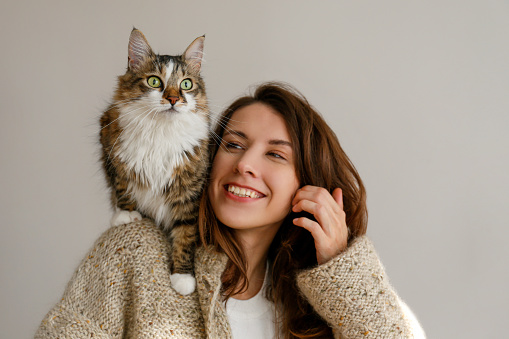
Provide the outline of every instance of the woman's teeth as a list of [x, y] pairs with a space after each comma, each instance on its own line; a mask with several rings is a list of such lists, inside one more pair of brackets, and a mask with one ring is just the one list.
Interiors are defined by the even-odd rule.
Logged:
[[257, 192], [248, 189], [237, 187], [232, 185], [228, 185], [228, 191], [233, 194], [237, 196], [242, 197], [258, 198], [260, 197]]

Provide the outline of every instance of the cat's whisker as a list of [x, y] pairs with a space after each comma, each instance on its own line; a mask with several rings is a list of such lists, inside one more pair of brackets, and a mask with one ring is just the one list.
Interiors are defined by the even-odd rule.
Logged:
[[126, 191], [125, 193], [119, 196], [118, 197], [117, 199], [119, 200], [125, 197], [129, 196], [133, 195], [132, 194]]
[[211, 135], [212, 137], [214, 142], [221, 148], [226, 152], [231, 153], [229, 149], [226, 147], [228, 143], [224, 142], [223, 138], [218, 135], [213, 131], [212, 130]]
[[[219, 146], [220, 147], [226, 144], [221, 137], [214, 132], [212, 132], [211, 135], [213, 143]], [[210, 144], [212, 144], [211, 142]]]
[[128, 127], [132, 124], [136, 122], [136, 120], [140, 118], [142, 116], [137, 116], [128, 124], [122, 130], [119, 134], [109, 152], [107, 160], [109, 161], [111, 154], [114, 149], [116, 144], [122, 135]]
[[145, 118], [149, 116], [152, 112], [156, 112], [157, 114], [157, 110], [156, 108], [152, 108], [149, 110], [145, 112], [147, 112], [143, 118], [139, 123], [137, 127], [139, 126], [141, 129], [141, 125]]
[[[142, 124], [144, 119], [146, 119], [151, 113], [155, 111], [157, 114], [157, 110], [154, 108], [152, 108], [145, 111], [141, 114], [140, 115], [141, 119], [137, 124], [132, 132], [132, 133], [136, 133], [138, 130], [142, 130], [146, 128]], [[126, 128], [127, 130], [127, 127]]]
[[[117, 109], [128, 106], [130, 104], [136, 101], [141, 101], [142, 99], [141, 97], [138, 97], [134, 98], [130, 98], [119, 101], [116, 101], [115, 104], [111, 104], [107, 109], [108, 111], [110, 110]], [[123, 114], [124, 116], [127, 114]]]
[[153, 115], [151, 121], [151, 123], [153, 123], [155, 116], [156, 118], [157, 113], [158, 113], [156, 109], [153, 109], [154, 114]]
[[198, 110], [199, 110], [208, 117], [210, 117], [212, 119], [216, 119], [219, 115], [215, 113], [211, 112], [206, 108], [198, 108]]
[[224, 120], [224, 118], [219, 116], [215, 114], [209, 113], [207, 113], [207, 115], [211, 120], [212, 122], [216, 123], [220, 121], [220, 120]]
[[101, 130], [109, 126], [118, 120], [127, 116], [139, 110], [145, 108], [143, 107], [139, 107], [137, 108], [132, 110], [125, 113], [119, 115], [119, 117], [115, 119], [108, 124], [102, 127]]
[[117, 101], [115, 101], [115, 103], [110, 105], [108, 109], [114, 108], [118, 108], [123, 105], [140, 100], [141, 100], [141, 97], [138, 97], [134, 98], [128, 98], [123, 100]]
[[213, 104], [209, 102], [208, 101], [206, 105], [210, 107], [212, 107], [224, 109], [224, 105], [221, 105]]
[[124, 131], [122, 130], [121, 132], [116, 139], [109, 152], [108, 155], [106, 162], [110, 162], [109, 161], [111, 157], [111, 154], [113, 151], [117, 142], [121, 136]]
[[[216, 111], [212, 111], [210, 107], [205, 105], [199, 105], [199, 104], [196, 106], [197, 110], [200, 110], [206, 114], [212, 116], [218, 116], [221, 114], [214, 112]], [[219, 108], [217, 111], [221, 111]]]
[[229, 119], [227, 120], [229, 121], [225, 122], [226, 118], [221, 118], [216, 121], [216, 124], [222, 127], [225, 131], [229, 132], [233, 132], [233, 130], [229, 127], [229, 123], [230, 121], [234, 121], [235, 123], [235, 120]]

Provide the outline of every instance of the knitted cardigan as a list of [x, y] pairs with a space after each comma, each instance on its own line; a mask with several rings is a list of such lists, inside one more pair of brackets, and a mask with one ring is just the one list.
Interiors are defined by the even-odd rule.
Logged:
[[[46, 314], [34, 338], [232, 338], [225, 308], [220, 295], [221, 282], [220, 277], [227, 263], [227, 255], [218, 253], [211, 248], [199, 247], [195, 254], [195, 274], [197, 281], [197, 290], [187, 296], [181, 296], [171, 288], [169, 266], [169, 243], [164, 233], [147, 218], [141, 221], [109, 228], [98, 240], [75, 272], [58, 304]], [[333, 328], [336, 338], [412, 338], [412, 329], [398, 301], [398, 297], [389, 284], [383, 268], [370, 241], [364, 236], [357, 239], [337, 257], [322, 265], [299, 273], [297, 277], [298, 287], [316, 311]]]

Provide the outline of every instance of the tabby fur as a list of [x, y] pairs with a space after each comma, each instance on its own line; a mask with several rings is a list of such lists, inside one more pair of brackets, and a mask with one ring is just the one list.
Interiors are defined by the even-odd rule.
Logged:
[[[111, 104], [100, 119], [100, 139], [102, 146], [102, 161], [108, 184], [111, 189], [111, 201], [116, 212], [112, 220], [113, 225], [131, 222], [144, 217], [151, 218], [166, 231], [172, 246], [172, 262], [171, 270], [173, 287], [182, 294], [192, 293], [196, 283], [192, 276], [194, 247], [197, 240], [198, 201], [205, 181], [208, 164], [208, 151], [210, 120], [204, 82], [200, 74], [203, 51], [204, 36], [196, 38], [181, 56], [155, 55], [141, 31], [133, 29], [129, 40], [127, 72], [118, 78], [118, 85]], [[190, 80], [193, 86], [188, 89]]]

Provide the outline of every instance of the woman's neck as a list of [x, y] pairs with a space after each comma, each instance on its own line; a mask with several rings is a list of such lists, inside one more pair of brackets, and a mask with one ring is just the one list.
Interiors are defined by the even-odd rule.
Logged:
[[246, 291], [234, 295], [233, 298], [241, 300], [246, 300], [255, 296], [260, 290], [262, 288], [266, 270], [268, 251], [274, 237], [274, 235], [260, 234], [253, 234], [249, 232], [236, 232], [236, 236], [243, 248], [245, 257], [247, 264], [247, 271], [248, 287]]

